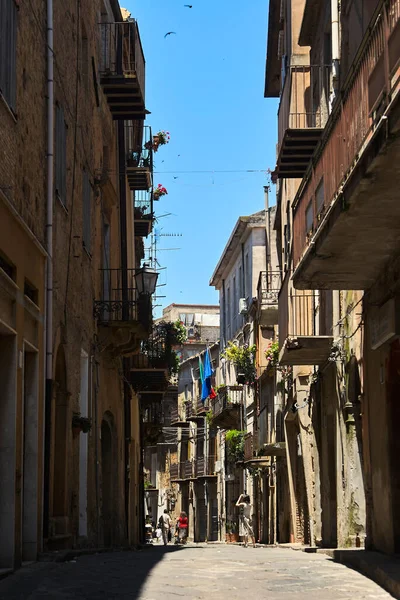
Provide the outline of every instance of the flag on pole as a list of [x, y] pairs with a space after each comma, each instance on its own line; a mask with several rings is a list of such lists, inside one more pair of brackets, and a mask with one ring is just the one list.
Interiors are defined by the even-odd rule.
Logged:
[[207, 348], [205, 355], [204, 364], [204, 372], [203, 369], [203, 365], [201, 365], [200, 375], [203, 375], [202, 382], [202, 391], [201, 398], [203, 402], [209, 397], [212, 399], [216, 397], [216, 394], [212, 386], [211, 379], [213, 375], [214, 371], [213, 371], [211, 362], [209, 349]]

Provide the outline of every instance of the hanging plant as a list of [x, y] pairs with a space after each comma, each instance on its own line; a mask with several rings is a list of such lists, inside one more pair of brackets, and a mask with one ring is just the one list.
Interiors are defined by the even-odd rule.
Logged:
[[233, 462], [244, 461], [244, 439], [246, 432], [237, 430], [231, 430], [226, 433], [225, 438], [227, 448], [227, 452], [228, 458]]
[[233, 363], [235, 367], [237, 376], [237, 382], [240, 384], [245, 384], [249, 385], [253, 384], [256, 379], [255, 359], [256, 345], [249, 346], [246, 344], [242, 346], [238, 346], [229, 340], [226, 350], [221, 355]]
[[157, 152], [159, 147], [160, 146], [168, 144], [170, 140], [170, 134], [168, 131], [160, 130], [153, 137], [152, 147], [154, 152]]
[[154, 200], [158, 200], [163, 196], [168, 194], [168, 192], [166, 188], [160, 184], [159, 183], [153, 193], [153, 196]]

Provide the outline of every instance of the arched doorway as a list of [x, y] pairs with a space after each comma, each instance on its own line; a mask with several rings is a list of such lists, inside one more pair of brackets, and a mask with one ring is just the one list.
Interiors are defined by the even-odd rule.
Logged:
[[55, 375], [54, 394], [55, 398], [53, 448], [53, 491], [52, 514], [54, 522], [54, 534], [57, 535], [67, 534], [69, 529], [68, 519], [67, 486], [68, 429], [69, 417], [69, 412], [67, 386], [65, 354], [62, 345], [57, 350]]
[[105, 415], [106, 418], [103, 419], [101, 425], [101, 452], [102, 474], [102, 506], [103, 528], [104, 546], [111, 546], [113, 543], [114, 519], [114, 492], [115, 488], [114, 481], [114, 472], [115, 468], [113, 459], [114, 451], [113, 445], [112, 426], [109, 418]]

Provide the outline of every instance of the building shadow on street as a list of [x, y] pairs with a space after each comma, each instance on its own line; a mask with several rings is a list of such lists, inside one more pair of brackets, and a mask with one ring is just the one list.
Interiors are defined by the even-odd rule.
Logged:
[[[103, 553], [92, 555], [79, 556], [68, 562], [34, 563], [25, 568], [21, 569], [0, 582], [0, 600], [19, 600], [27, 598], [31, 600], [41, 600], [45, 598], [62, 597], [66, 600], [84, 599], [89, 600], [99, 599], [116, 600], [128, 598], [132, 600], [139, 598], [148, 578], [153, 570], [167, 555], [179, 553], [190, 553], [198, 548], [194, 546], [186, 546], [171, 545], [167, 546], [147, 546], [138, 550]], [[161, 586], [166, 582], [160, 581]]]

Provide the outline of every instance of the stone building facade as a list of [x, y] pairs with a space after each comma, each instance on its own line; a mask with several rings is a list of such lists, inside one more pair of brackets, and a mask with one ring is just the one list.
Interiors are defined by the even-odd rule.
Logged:
[[[110, 76], [117, 95], [125, 84], [124, 75], [132, 66], [132, 52], [136, 52], [136, 65], [144, 64], [137, 24], [133, 19], [124, 20], [116, 0], [101, 0], [87, 4], [69, 1], [53, 5], [53, 15], [47, 13], [46, 4], [33, 0], [28, 4], [5, 0], [0, 31], [4, 52], [0, 81], [0, 247], [2, 384], [7, 393], [2, 407], [0, 475], [2, 479], [0, 526], [3, 533], [0, 548], [0, 567], [14, 567], [45, 549], [137, 543], [140, 536], [140, 469], [141, 463], [138, 398], [131, 385], [130, 356], [139, 351], [141, 340], [146, 339], [151, 318], [145, 301], [140, 314], [135, 278], [143, 253], [143, 232], [134, 226], [134, 208], [139, 193], [151, 193], [151, 163], [144, 164], [146, 183], [132, 183], [128, 171], [132, 135], [138, 145], [144, 137], [144, 71], [126, 81], [137, 88], [127, 90], [128, 104], [119, 115], [110, 95]], [[90, 431], [81, 432], [87, 418]]]
[[[277, 164], [273, 176], [277, 181], [277, 212], [276, 227], [283, 251], [280, 261], [283, 278], [279, 298], [279, 364], [293, 371], [283, 398], [292, 517], [291, 540], [331, 547], [364, 545], [387, 552], [395, 552], [399, 543], [398, 512], [396, 508], [396, 437], [393, 431], [395, 375], [397, 334], [396, 275], [397, 238], [390, 224], [398, 218], [398, 207], [394, 200], [396, 175], [390, 165], [396, 164], [397, 141], [398, 55], [397, 47], [399, 10], [397, 1], [321, 2], [295, 0], [286, 3], [270, 2], [265, 97], [279, 97]], [[377, 212], [376, 198], [384, 199]], [[384, 447], [381, 442], [382, 431], [386, 431]]]

